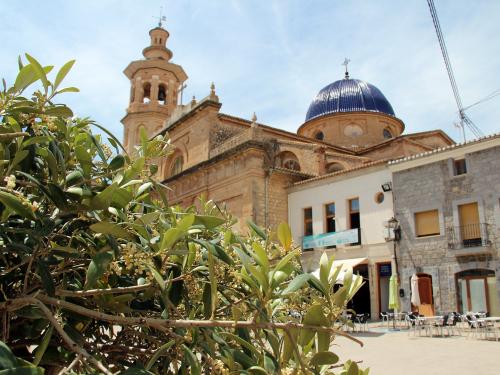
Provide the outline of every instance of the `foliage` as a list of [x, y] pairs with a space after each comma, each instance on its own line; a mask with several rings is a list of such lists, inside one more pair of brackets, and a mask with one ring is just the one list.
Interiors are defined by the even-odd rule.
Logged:
[[[7, 360], [0, 361], [0, 375], [9, 365], [31, 369], [8, 374], [41, 373], [38, 364], [48, 373], [193, 374], [265, 374], [318, 373], [366, 374], [353, 362], [339, 363], [339, 359], [329, 348], [339, 334], [351, 338], [340, 330], [346, 303], [360, 287], [361, 281], [352, 277], [352, 271], [345, 273], [343, 286], [332, 292], [339, 270], [333, 267], [332, 259], [322, 256], [320, 278], [302, 272], [298, 251], [293, 246], [288, 225], [280, 225], [277, 235], [279, 243], [272, 241], [268, 232], [250, 223], [250, 235], [243, 237], [232, 231], [233, 218], [213, 202], [201, 199], [198, 205], [184, 210], [168, 204], [165, 187], [153, 178], [158, 169], [154, 163], [170, 152], [170, 144], [160, 136], [148, 141], [145, 132], [133, 158], [126, 154], [117, 139], [101, 128], [113, 150], [90, 128], [97, 125], [90, 120], [75, 118], [68, 106], [53, 104], [54, 97], [61, 92], [76, 92], [75, 88], [58, 88], [74, 62], [63, 65], [52, 83], [47, 76], [53, 67], [44, 67], [27, 54], [28, 65], [19, 64], [20, 70], [14, 85], [0, 92], [0, 308], [3, 337], [19, 360], [2, 343], [0, 350], [7, 354]], [[42, 85], [30, 98], [23, 96], [26, 88], [35, 83]]]

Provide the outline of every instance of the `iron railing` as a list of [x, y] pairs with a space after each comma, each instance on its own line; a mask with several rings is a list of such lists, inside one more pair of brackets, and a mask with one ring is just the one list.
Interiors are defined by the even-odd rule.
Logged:
[[489, 246], [490, 243], [488, 239], [488, 232], [486, 223], [474, 223], [476, 224], [471, 224], [453, 227], [448, 228], [448, 233], [449, 247], [455, 249], [475, 247], [482, 247]]

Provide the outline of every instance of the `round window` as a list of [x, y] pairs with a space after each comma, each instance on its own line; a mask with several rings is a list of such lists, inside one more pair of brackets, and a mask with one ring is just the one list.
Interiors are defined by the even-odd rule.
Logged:
[[377, 204], [381, 204], [384, 200], [385, 197], [383, 192], [379, 192], [375, 194], [375, 201]]
[[318, 140], [322, 140], [324, 139], [324, 135], [322, 131], [319, 131], [315, 133], [315, 138]]

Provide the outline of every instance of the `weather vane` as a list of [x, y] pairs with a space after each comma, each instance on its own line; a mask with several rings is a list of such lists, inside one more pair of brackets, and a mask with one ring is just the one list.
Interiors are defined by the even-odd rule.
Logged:
[[347, 79], [349, 78], [348, 65], [349, 64], [351, 60], [346, 57], [344, 60], [344, 61], [341, 65], [345, 66], [345, 78]]
[[159, 17], [153, 16], [153, 18], [158, 19], [158, 27], [162, 27], [162, 22], [166, 21], [166, 17], [162, 15], [163, 11], [163, 6], [161, 6], [160, 9], [160, 13]]

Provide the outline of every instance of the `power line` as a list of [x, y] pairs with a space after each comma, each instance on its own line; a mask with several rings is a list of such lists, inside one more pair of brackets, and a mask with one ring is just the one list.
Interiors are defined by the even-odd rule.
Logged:
[[440, 25], [438, 17], [434, 4], [434, 0], [427, 0], [429, 8], [440, 46], [445, 65], [455, 99], [459, 112], [461, 122], [461, 126], [467, 125], [471, 132], [478, 138], [484, 135], [482, 132], [472, 121], [465, 113], [465, 108], [463, 106], [462, 102], [452, 67], [447, 50], [442, 31]]
[[490, 100], [499, 95], [500, 95], [500, 89], [494, 91], [485, 97], [478, 101], [472, 104], [465, 107], [464, 110], [467, 110], [474, 106], [475, 106], [484, 102]]

